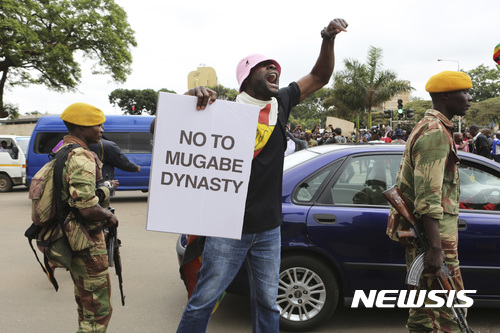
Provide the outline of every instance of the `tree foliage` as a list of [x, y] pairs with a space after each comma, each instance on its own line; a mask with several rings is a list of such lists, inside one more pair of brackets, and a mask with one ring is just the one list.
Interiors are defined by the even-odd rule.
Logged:
[[220, 84], [216, 86], [207, 87], [213, 90], [217, 93], [217, 99], [225, 100], [229, 101], [233, 101], [235, 100], [237, 95], [238, 95], [238, 90], [230, 88], [227, 88]]
[[[134, 89], [130, 90], [126, 89], [116, 89], [109, 94], [108, 98], [110, 103], [114, 106], [118, 106], [125, 114], [136, 115], [141, 115], [142, 113], [146, 113], [152, 115], [156, 114], [158, 96], [158, 92], [152, 89], [146, 89], [142, 90], [138, 89]], [[160, 91], [172, 93], [176, 92], [166, 89], [161, 89]]]
[[94, 64], [92, 74], [109, 74], [116, 82], [124, 82], [131, 71], [130, 66], [132, 62], [130, 47], [136, 46], [134, 32], [129, 25], [125, 11], [112, 0], [56, 0], [50, 1], [28, 0], [2, 0], [0, 7], [0, 117], [3, 110], [3, 93], [6, 86], [41, 84], [57, 91], [75, 90], [81, 79], [81, 68], [75, 57], [82, 56], [91, 60]]
[[333, 81], [333, 91], [329, 103], [335, 106], [336, 111], [344, 116], [351, 115], [361, 115], [364, 111], [368, 112], [368, 125], [371, 126], [371, 113], [373, 108], [387, 101], [400, 92], [408, 92], [413, 90], [408, 81], [397, 80], [397, 76], [394, 71], [382, 69], [382, 50], [372, 46], [369, 48], [366, 65], [356, 60], [350, 59], [344, 60], [345, 69], [334, 74]]
[[467, 112], [466, 116], [463, 118], [467, 126], [474, 124], [487, 127], [492, 121], [498, 126], [500, 123], [500, 113], [497, 111], [500, 110], [500, 97], [495, 97], [497, 98], [492, 98], [475, 103], [471, 103], [471, 106]]
[[433, 104], [431, 100], [415, 99], [413, 99], [413, 100], [404, 106], [408, 109], [413, 109], [414, 111], [414, 115], [413, 120], [414, 118], [417, 122], [424, 117], [425, 113], [427, 110], [432, 108]]
[[310, 95], [299, 104], [292, 109], [291, 116], [291, 128], [302, 124], [303, 128], [312, 129], [316, 124], [321, 125], [325, 125], [327, 116], [332, 116], [331, 107], [325, 102], [327, 98], [331, 93], [330, 89], [326, 88], [323, 88]]
[[494, 68], [488, 68], [483, 64], [469, 71], [465, 71], [471, 78], [473, 86], [469, 91], [471, 95], [474, 102], [478, 102], [483, 101], [487, 99], [498, 97], [500, 96], [500, 71]]
[[14, 120], [19, 118], [20, 114], [18, 105], [10, 103], [5, 103], [4, 107], [4, 111], [6, 115], [5, 117], [8, 117], [9, 120]]

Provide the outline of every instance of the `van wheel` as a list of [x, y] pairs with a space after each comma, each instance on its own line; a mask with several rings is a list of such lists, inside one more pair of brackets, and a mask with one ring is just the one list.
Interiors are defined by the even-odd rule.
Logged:
[[8, 175], [4, 174], [0, 174], [0, 192], [6, 192], [11, 191], [13, 185], [12, 181]]

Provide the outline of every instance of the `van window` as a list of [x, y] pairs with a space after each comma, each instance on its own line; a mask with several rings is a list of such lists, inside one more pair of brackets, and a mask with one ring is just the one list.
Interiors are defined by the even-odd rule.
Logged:
[[4, 148], [2, 144], [2, 150], [0, 151], [8, 153], [11, 159], [17, 160], [18, 158], [18, 152], [19, 150], [16, 144], [14, 144], [13, 140], [10, 138], [0, 137], [0, 142], [5, 142], [5, 146]]
[[146, 132], [104, 132], [104, 137], [114, 142], [119, 146], [123, 153], [129, 154], [140, 153], [152, 153], [152, 144], [153, 134]]
[[[152, 134], [147, 132], [105, 132], [104, 137], [114, 142], [119, 146], [123, 153], [127, 154], [152, 153]], [[47, 154], [51, 153], [53, 148], [62, 140], [64, 136], [68, 134], [67, 132], [41, 132], [36, 135], [34, 143], [34, 152], [37, 154]]]
[[55, 146], [62, 140], [64, 136], [68, 134], [67, 132], [41, 132], [36, 134], [35, 140], [34, 142], [33, 149], [36, 154], [50, 154]]
[[27, 155], [27, 152], [29, 144], [30, 137], [28, 136], [24, 136], [26, 137], [18, 137], [17, 136], [16, 141], [18, 145], [21, 149], [24, 154]]

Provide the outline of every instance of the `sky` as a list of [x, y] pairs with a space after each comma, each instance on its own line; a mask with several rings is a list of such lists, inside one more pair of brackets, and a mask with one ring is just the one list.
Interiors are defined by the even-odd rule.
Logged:
[[115, 89], [169, 89], [183, 94], [187, 89], [187, 76], [199, 66], [208, 66], [215, 69], [219, 83], [226, 87], [238, 89], [235, 70], [238, 60], [252, 53], [261, 53], [277, 60], [282, 68], [280, 86], [285, 86], [309, 73], [318, 57], [321, 43], [320, 31], [334, 18], [343, 18], [349, 23], [348, 31], [337, 36], [335, 43], [336, 71], [342, 70], [344, 59], [355, 59], [365, 64], [370, 45], [383, 50], [383, 69], [393, 70], [401, 80], [408, 80], [415, 89], [411, 96], [430, 99], [424, 88], [429, 77], [444, 70], [471, 70], [482, 64], [494, 69], [493, 50], [500, 41], [498, 0], [425, 0], [333, 1], [329, 0], [293, 2], [289, 0], [212, 1], [114, 0], [126, 11], [138, 45], [131, 50], [133, 58], [132, 73], [124, 84], [117, 84], [108, 76], [90, 74], [93, 63], [82, 60], [82, 80], [77, 92], [54, 93], [43, 86], [32, 85], [26, 88], [17, 87], [4, 92], [4, 101], [19, 105], [20, 113], [36, 111], [43, 113], [60, 114], [69, 105], [76, 102], [85, 102], [98, 107], [108, 114], [122, 114], [121, 110], [109, 103], [108, 96]]

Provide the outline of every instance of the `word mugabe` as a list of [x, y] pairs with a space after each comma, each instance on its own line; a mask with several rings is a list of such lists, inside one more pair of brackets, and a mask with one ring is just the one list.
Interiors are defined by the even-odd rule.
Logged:
[[[212, 156], [208, 157], [204, 155], [180, 152], [167, 151], [166, 156], [165, 163], [169, 165], [174, 165], [188, 167], [194, 167], [200, 169], [214, 170], [238, 173], [242, 173], [243, 160]], [[189, 174], [166, 172], [162, 172], [161, 185], [174, 185], [180, 187], [217, 191], [232, 192], [237, 193], [244, 181], [237, 181], [229, 178], [220, 178], [216, 177], [210, 178], [203, 176]]]

